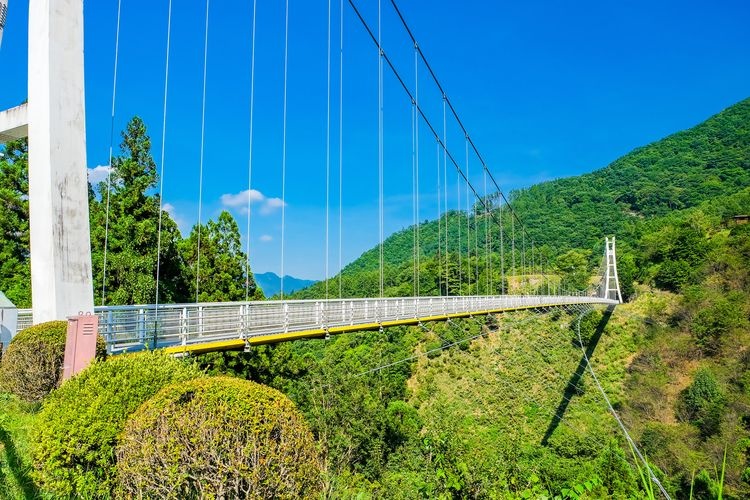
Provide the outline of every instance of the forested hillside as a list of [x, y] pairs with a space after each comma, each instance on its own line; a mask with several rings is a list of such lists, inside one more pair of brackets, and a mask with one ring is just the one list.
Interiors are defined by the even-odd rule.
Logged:
[[[520, 312], [335, 336], [329, 339], [261, 346], [246, 352], [212, 353], [196, 357], [203, 371], [246, 378], [279, 389], [296, 404], [314, 435], [327, 498], [644, 498], [654, 486], [645, 478], [586, 365], [589, 358], [603, 390], [672, 498], [749, 498], [750, 490], [750, 225], [733, 216], [750, 213], [750, 100], [745, 100], [694, 128], [636, 150], [595, 173], [536, 185], [511, 197], [536, 246], [517, 244], [514, 268], [509, 244], [505, 248], [505, 269], [500, 269], [499, 232], [486, 214], [452, 214], [420, 224], [422, 258], [416, 283], [411, 228], [391, 236], [385, 244], [385, 295], [460, 293], [535, 292], [549, 287], [582, 288], [588, 284], [605, 234], [617, 234], [619, 271], [627, 302], [610, 313], [574, 309]], [[110, 236], [106, 287], [108, 301], [146, 300], [154, 287], [156, 217], [161, 203], [153, 193], [156, 180], [146, 127], [136, 118], [124, 133], [110, 200]], [[1, 212], [0, 285], [22, 299], [28, 292], [28, 206], [26, 202], [25, 143], [11, 143], [1, 164], [0, 195], [8, 211]], [[226, 213], [200, 229], [202, 255], [199, 300], [244, 299], [245, 262], [235, 221]], [[34, 428], [35, 408], [18, 405], [14, 396], [0, 393], [0, 493], [36, 490], [32, 478], [16, 471], [31, 470], [29, 431]], [[190, 301], [194, 297], [198, 227], [184, 240], [166, 213], [162, 249], [164, 298]], [[379, 294], [378, 248], [349, 265], [341, 278], [343, 296], [370, 296]], [[102, 280], [104, 187], [92, 189], [92, 240], [96, 280]], [[299, 297], [323, 297], [323, 282], [295, 294]], [[516, 230], [504, 211], [505, 237]], [[448, 253], [438, 250], [447, 229]], [[331, 294], [338, 294], [338, 277], [330, 283]]]
[[[750, 213], [750, 100], [745, 100], [693, 128], [636, 150], [595, 173], [540, 184], [512, 195], [514, 206], [537, 242], [559, 242], [557, 246], [538, 244], [536, 257], [548, 258], [547, 271], [559, 277], [572, 261], [591, 271], [604, 234], [618, 234], [620, 276], [630, 303], [620, 306], [592, 337], [591, 358], [606, 392], [672, 497], [686, 498], [747, 498], [750, 493], [750, 226], [733, 216]], [[500, 490], [528, 497], [563, 492], [586, 483], [595, 485], [589, 495], [596, 498], [640, 496], [636, 470], [624, 463], [631, 455], [588, 374], [577, 364], [573, 315], [530, 317], [512, 313], [491, 324], [488, 337], [452, 346], [456, 339], [472, 338], [481, 328], [473, 321], [375, 338], [337, 339], [327, 345], [280, 347], [290, 359], [317, 359], [316, 363], [298, 365], [295, 380], [321, 377], [320, 387], [346, 387], [339, 396], [324, 396], [349, 408], [346, 437], [338, 435], [335, 412], [301, 394], [294, 396], [331, 449], [355, 439], [360, 429], [371, 443], [373, 428], [387, 429], [377, 450], [391, 450], [382, 458], [354, 451], [346, 468], [336, 461], [334, 491], [374, 492], [377, 497], [406, 496], [487, 497]], [[422, 225], [422, 292], [437, 293], [446, 264], [455, 291], [485, 293], [484, 218], [469, 216], [470, 238], [479, 238], [479, 251], [463, 258], [462, 273], [458, 273], [458, 226], [466, 239], [467, 216], [454, 213]], [[385, 244], [386, 296], [413, 290], [412, 229], [393, 235]], [[378, 249], [374, 248], [346, 268], [342, 277], [344, 294], [378, 293]], [[403, 343], [418, 354], [410, 363], [366, 376], [356, 387], [346, 385], [346, 373], [367, 372], [369, 366], [387, 365], [400, 356], [390, 350]], [[451, 246], [448, 261], [437, 255], [438, 231], [447, 222]], [[411, 428], [412, 436], [389, 442], [389, 419], [396, 413], [401, 430]], [[493, 234], [494, 281], [499, 277], [498, 229]], [[360, 401], [371, 401], [368, 416], [355, 413]], [[276, 375], [268, 383], [293, 384], [289, 375]], [[320, 297], [322, 283], [299, 294]], [[384, 421], [373, 427], [365, 422], [377, 414]], [[376, 393], [389, 394], [382, 403], [369, 399]], [[506, 272], [511, 272], [506, 246]]]
[[[615, 234], [625, 246], [640, 238], [643, 226], [641, 222], [733, 193], [750, 186], [750, 99], [745, 99], [694, 127], [632, 151], [604, 168], [588, 174], [541, 183], [510, 194], [511, 203], [527, 229], [525, 261], [547, 262], [554, 269], [555, 258], [571, 249], [591, 250], [591, 265], [598, 260], [604, 235]], [[440, 241], [444, 246], [446, 226], [450, 266], [457, 267], [459, 251], [465, 256], [469, 247], [472, 266], [465, 262], [462, 277], [467, 283], [486, 282], [477, 274], [489, 271], [485, 257], [487, 248], [498, 254], [500, 243], [499, 227], [479, 210], [476, 216], [455, 212], [444, 215], [441, 220], [420, 223], [420, 248], [423, 262], [424, 286], [419, 288], [429, 294], [436, 291], [436, 273], [446, 274], [439, 261], [434, 262]], [[401, 284], [410, 277], [413, 252], [413, 227], [389, 236], [384, 245], [386, 296], [407, 291]], [[376, 246], [345, 267], [343, 275], [345, 297], [354, 294], [350, 282], [368, 282], [368, 289], [377, 289], [379, 250]], [[511, 237], [513, 230], [508, 211], [495, 210], [494, 220], [503, 220], [507, 273], [511, 266]], [[300, 298], [319, 296], [324, 287], [322, 283], [299, 294]], [[522, 262], [520, 228], [516, 248], [517, 267]], [[499, 273], [498, 255], [491, 256], [498, 261], [492, 268]], [[537, 255], [532, 255], [531, 244], [533, 239]], [[724, 216], [734, 215], [730, 209]]]

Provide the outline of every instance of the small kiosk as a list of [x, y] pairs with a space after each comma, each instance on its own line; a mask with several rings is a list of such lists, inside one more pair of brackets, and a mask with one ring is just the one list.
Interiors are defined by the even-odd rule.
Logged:
[[12, 339], [16, 335], [17, 329], [18, 310], [15, 305], [0, 291], [0, 352], [5, 349], [6, 349]]

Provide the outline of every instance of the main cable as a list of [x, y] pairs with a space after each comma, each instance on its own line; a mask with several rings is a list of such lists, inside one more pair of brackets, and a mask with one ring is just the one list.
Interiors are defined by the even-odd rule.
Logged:
[[[423, 109], [417, 105], [417, 110], [420, 116], [428, 127], [430, 132], [436, 140], [438, 149], [438, 160], [440, 151], [442, 149], [446, 157], [458, 171], [465, 182], [467, 182], [475, 198], [481, 203], [484, 208], [488, 208], [486, 201], [480, 196], [475, 188], [470, 182], [462, 170], [460, 165], [444, 144], [437, 130], [427, 117]], [[413, 101], [414, 97], [400, 74], [378, 41], [377, 37], [356, 6], [353, 0], [347, 0], [366, 31], [373, 43], [379, 48], [382, 60], [387, 64], [396, 78], [409, 99]], [[493, 220], [497, 223], [497, 220], [491, 212], [489, 212]], [[444, 192], [447, 192], [447, 188], [444, 188]]]
[[395, 0], [390, 0], [394, 9], [412, 42], [417, 46], [419, 54], [429, 72], [439, 91], [443, 95], [450, 110], [462, 131], [468, 139], [471, 146], [475, 154], [479, 160], [484, 170], [486, 170], [497, 191], [506, 202], [513, 218], [514, 216], [520, 225], [524, 225], [520, 219], [489, 169], [478, 149], [459, 116], [443, 87], [437, 77], [435, 72], [421, 49], [417, 44], [417, 40], [405, 19]]

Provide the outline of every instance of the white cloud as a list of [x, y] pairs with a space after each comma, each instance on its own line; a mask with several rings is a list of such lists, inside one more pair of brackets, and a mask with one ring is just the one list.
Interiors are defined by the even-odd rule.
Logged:
[[265, 234], [261, 236], [260, 237], [260, 241], [263, 242], [269, 242], [273, 240], [272, 236]]
[[248, 200], [252, 203], [263, 201], [265, 200], [265, 196], [260, 191], [253, 189], [249, 190], [245, 190], [235, 194], [230, 193], [221, 195], [220, 200], [223, 206], [229, 208], [247, 208]]
[[174, 206], [170, 203], [164, 203], [162, 207], [163, 210], [173, 217], [175, 216], [176, 210]]
[[178, 214], [175, 206], [170, 203], [164, 203], [162, 206], [162, 210], [168, 214], [177, 225], [179, 229], [182, 234], [187, 234], [188, 229], [189, 230], [187, 221]]
[[286, 205], [286, 203], [279, 198], [267, 198], [264, 202], [260, 210], [260, 214], [267, 215], [272, 213], [278, 209]]
[[223, 207], [227, 208], [238, 209], [241, 214], [246, 214], [248, 202], [251, 204], [260, 204], [260, 213], [263, 215], [269, 215], [286, 204], [279, 198], [268, 198], [261, 192], [254, 189], [241, 191], [238, 193], [229, 193], [221, 195], [220, 200]]
[[91, 184], [94, 185], [106, 180], [107, 176], [110, 171], [110, 167], [106, 165], [102, 165], [92, 168], [88, 168], [88, 179]]

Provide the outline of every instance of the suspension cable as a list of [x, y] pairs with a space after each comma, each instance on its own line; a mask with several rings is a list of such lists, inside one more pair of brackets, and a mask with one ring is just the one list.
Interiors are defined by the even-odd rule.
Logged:
[[383, 58], [381, 24], [381, 0], [378, 0], [378, 37], [377, 41], [378, 51], [378, 156], [379, 220], [379, 289], [381, 299], [384, 295], [384, 218], [383, 214], [384, 210], [384, 136], [383, 111], [383, 101], [384, 95], [383, 88], [384, 84], [383, 77]]
[[461, 182], [460, 175], [457, 171], [456, 176], [457, 181], [456, 185], [457, 199], [457, 222], [458, 232], [457, 245], [459, 278], [458, 283], [457, 295], [462, 295], [463, 272], [462, 267], [462, 251], [461, 247], [462, 239], [462, 234], [461, 207]]
[[[507, 204], [512, 216], [522, 225], [522, 222], [515, 211], [510, 204], [504, 193], [492, 174], [473, 140], [469, 135], [467, 130], [437, 77], [434, 71], [420, 47], [417, 46], [421, 58], [429, 72], [439, 91], [445, 98], [448, 107], [462, 131], [468, 138], [471, 146], [475, 154], [479, 160], [484, 170], [486, 170], [496, 190]], [[416, 45], [417, 41], [404, 17], [394, 0], [390, 0], [394, 9], [412, 42]]]
[[[366, 31], [372, 42], [379, 48], [381, 56], [383, 62], [387, 64], [391, 71], [398, 81], [410, 101], [414, 99], [413, 93], [409, 89], [401, 75], [380, 44], [379, 44], [377, 36], [373, 31], [356, 6], [355, 0], [348, 0], [349, 4]], [[441, 148], [446, 158], [459, 172], [464, 181], [468, 182], [471, 190], [476, 199], [481, 203], [483, 207], [487, 208], [487, 202], [480, 196], [475, 188], [470, 182], [462, 170], [460, 165], [444, 144], [436, 128], [433, 124], [427, 117], [421, 106], [417, 106], [417, 110], [419, 115], [428, 127], [430, 132], [437, 142], [438, 152], [438, 159]], [[491, 212], [489, 212], [493, 220], [497, 223], [497, 220]], [[444, 188], [444, 193], [447, 193], [447, 188]]]
[[[443, 282], [443, 278], [442, 265], [443, 267], [442, 244], [443, 235], [442, 226], [444, 223], [442, 215], [441, 204], [442, 199], [441, 184], [440, 152], [440, 142], [438, 138], [436, 141], [437, 189], [437, 208], [438, 230], [438, 279], [442, 289]], [[440, 295], [442, 295], [444, 290], [440, 289]]]
[[[466, 260], [467, 264], [467, 277], [472, 274], [471, 255], [471, 243], [470, 232], [471, 210], [468, 183], [466, 183], [466, 226], [467, 256]], [[469, 151], [468, 148], [468, 140], [465, 140], [465, 150], [466, 172], [468, 178], [470, 178]], [[469, 294], [471, 294], [471, 279], [469, 279]]]
[[289, 19], [289, 0], [285, 1], [285, 30], [284, 53], [284, 72], [283, 95], [283, 115], [282, 126], [283, 130], [282, 137], [282, 211], [281, 234], [281, 264], [280, 299], [284, 300], [284, 291], [285, 239], [285, 211], [286, 204], [285, 200], [286, 184], [287, 137], [287, 104], [288, 82], [288, 49]]
[[411, 152], [412, 168], [412, 241], [413, 245], [412, 252], [413, 281], [412, 292], [413, 296], [417, 297], [418, 279], [418, 264], [417, 260], [418, 248], [417, 239], [418, 221], [417, 198], [416, 165], [416, 123], [417, 119], [415, 106], [413, 102], [410, 110], [411, 126], [411, 132], [412, 148]]
[[[163, 110], [162, 136], [160, 170], [159, 205], [157, 243], [155, 297], [155, 326], [158, 324], [160, 273], [161, 251], [161, 242], [163, 211], [162, 207], [163, 201], [164, 178], [165, 164], [165, 150], [167, 119], [168, 88], [169, 78], [169, 61], [171, 37], [172, 13], [172, 0], [169, 0], [168, 7], [167, 37], [166, 42], [165, 71], [164, 87]], [[154, 347], [156, 347], [157, 335], [156, 326], [154, 329]]]
[[339, 60], [339, 215], [338, 262], [339, 274], [338, 278], [339, 292], [339, 298], [342, 299], [343, 284], [342, 280], [343, 262], [342, 252], [343, 248], [343, 66], [344, 44], [344, 11], [343, 0], [340, 0], [340, 10], [339, 43], [340, 47]]
[[419, 120], [417, 114], [419, 99], [418, 57], [418, 51], [415, 45], [414, 50], [415, 86], [415, 93], [413, 109], [414, 117], [415, 151], [414, 159], [415, 165], [415, 187], [416, 209], [416, 266], [417, 270], [416, 291], [416, 297], [420, 296], [420, 276], [421, 270], [420, 261], [421, 257], [420, 240], [421, 235], [420, 212], [419, 166]]
[[[484, 211], [484, 257], [485, 295], [491, 295], [492, 285], [492, 260], [490, 257], [490, 252], [492, 252], [492, 233], [490, 230], [490, 215], [487, 210], [487, 206], [485, 204]], [[484, 183], [484, 197], [487, 201], [487, 171], [482, 169], [482, 179]], [[503, 213], [500, 211], [500, 227], [503, 227]]]
[[517, 281], [516, 265], [516, 254], [515, 241], [516, 243], [515, 234], [515, 220], [511, 215], [512, 242], [511, 248], [512, 254], [512, 268], [511, 266], [512, 271], [511, 273], [513, 277], [514, 281]]
[[526, 232], [522, 226], [522, 253], [521, 257], [522, 273], [523, 278], [521, 283], [525, 283], [523, 288], [525, 288], [528, 282], [528, 274], [526, 264]]
[[450, 218], [448, 200], [448, 188], [447, 165], [447, 133], [446, 106], [445, 95], [443, 95], [443, 148], [443, 182], [445, 218], [444, 230], [445, 254], [445, 269], [446, 295], [450, 297], [449, 276], [449, 238], [448, 229]]
[[248, 173], [247, 219], [246, 232], [247, 249], [245, 267], [245, 301], [249, 301], [250, 275], [250, 255], [251, 233], [251, 217], [252, 183], [253, 149], [255, 85], [255, 56], [256, 34], [257, 0], [253, 0], [253, 5], [252, 10], [253, 16], [251, 38], [251, 60], [250, 83], [249, 138]]
[[117, 77], [119, 61], [119, 46], [121, 19], [121, 0], [118, 0], [115, 43], [114, 65], [113, 72], [113, 83], [111, 112], [109, 154], [109, 159], [107, 171], [105, 221], [105, 236], [103, 262], [102, 283], [101, 305], [104, 306], [106, 302], [106, 283], [108, 251], [108, 237], [110, 217], [111, 177], [113, 158], [114, 124], [115, 119], [116, 101]]
[[203, 179], [203, 174], [205, 151], [205, 125], [206, 103], [207, 65], [209, 24], [210, 0], [206, 0], [205, 29], [203, 70], [202, 105], [201, 128], [200, 162], [199, 167], [199, 185], [198, 208], [198, 231], [197, 254], [196, 287], [195, 302], [199, 303], [200, 283], [200, 267], [201, 245], [202, 217]]
[[505, 248], [504, 231], [504, 227], [502, 221], [502, 215], [504, 208], [504, 204], [501, 198], [499, 207], [500, 215], [500, 253], [501, 281], [501, 294], [505, 295], [506, 291], [505, 261]]
[[330, 213], [330, 163], [331, 137], [331, 0], [328, 0], [327, 19], [328, 19], [327, 30], [327, 102], [326, 125], [326, 190], [325, 197], [326, 201], [325, 218], [325, 291], [326, 300], [329, 300], [329, 235]]
[[664, 496], [669, 500], [670, 496], [654, 473], [648, 462], [629, 433], [622, 420], [617, 412], [612, 405], [597, 376], [591, 364], [582, 340], [580, 330], [580, 323], [584, 315], [588, 313], [591, 309], [578, 307], [579, 314], [577, 321], [576, 331], [586, 365], [595, 383], [607, 406], [634, 452], [645, 467], [651, 479], [657, 486]]

